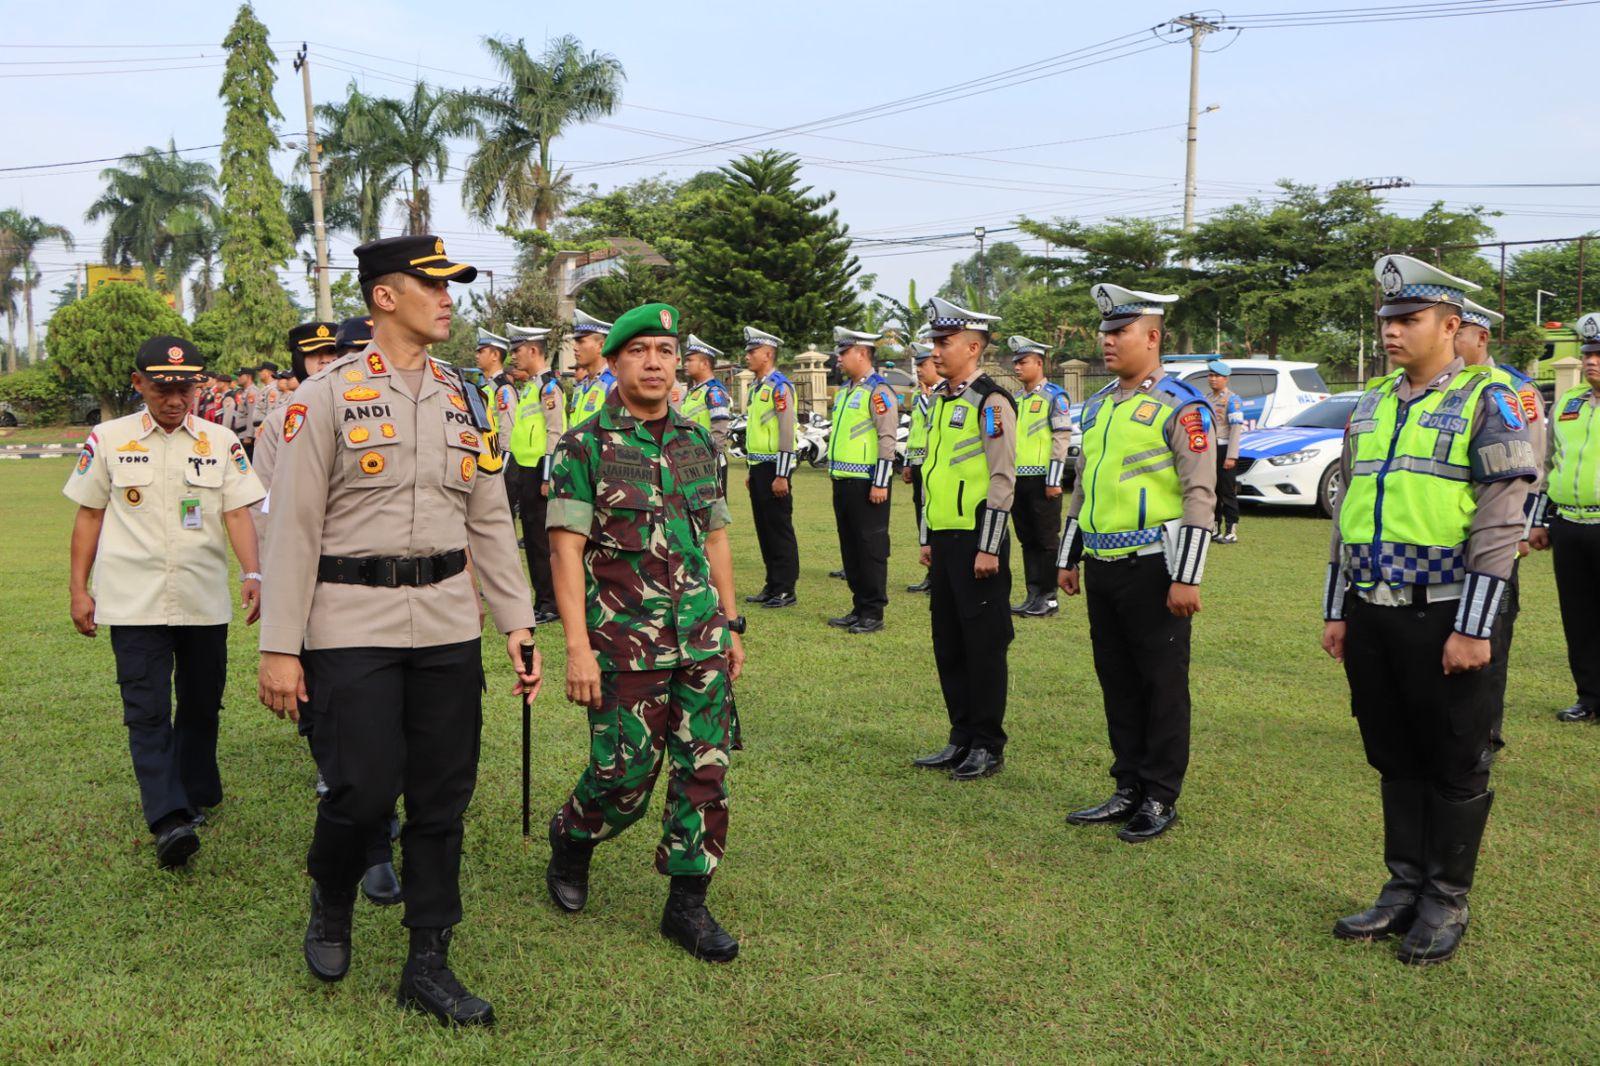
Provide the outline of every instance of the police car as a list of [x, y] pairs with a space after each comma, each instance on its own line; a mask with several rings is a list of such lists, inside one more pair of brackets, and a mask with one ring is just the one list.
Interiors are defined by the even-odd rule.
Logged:
[[[1302, 412], [1328, 398], [1329, 390], [1315, 363], [1260, 359], [1228, 359], [1219, 360], [1232, 369], [1228, 388], [1242, 400], [1246, 430], [1282, 426]], [[1217, 359], [1213, 354], [1169, 355], [1161, 363], [1166, 373], [1180, 378], [1203, 394], [1209, 392], [1207, 363]], [[1070, 409], [1073, 422], [1073, 441], [1069, 450], [1068, 477], [1080, 450], [1081, 436], [1079, 421], [1082, 405], [1080, 398]]]
[[1334, 395], [1300, 412], [1284, 426], [1247, 432], [1242, 439], [1235, 471], [1237, 494], [1240, 501], [1316, 508], [1330, 518], [1343, 485], [1338, 464], [1345, 428], [1361, 392], [1353, 391]]

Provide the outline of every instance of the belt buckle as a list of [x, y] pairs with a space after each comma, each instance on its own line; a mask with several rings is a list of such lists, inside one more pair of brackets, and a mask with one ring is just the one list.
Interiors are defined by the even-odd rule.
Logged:
[[398, 560], [391, 557], [383, 557], [377, 560], [376, 575], [383, 585], [392, 588], [399, 586]]

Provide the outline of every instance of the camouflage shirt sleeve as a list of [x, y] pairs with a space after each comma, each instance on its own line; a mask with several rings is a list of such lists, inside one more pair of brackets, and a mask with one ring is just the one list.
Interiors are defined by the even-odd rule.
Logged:
[[546, 529], [561, 529], [587, 536], [591, 533], [595, 498], [595, 453], [591, 443], [596, 439], [594, 434], [568, 433], [559, 441], [552, 466], [551, 491], [548, 502]]

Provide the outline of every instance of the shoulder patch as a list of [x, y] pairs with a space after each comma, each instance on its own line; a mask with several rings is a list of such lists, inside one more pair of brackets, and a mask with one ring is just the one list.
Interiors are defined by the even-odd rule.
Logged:
[[287, 409], [284, 422], [283, 441], [286, 445], [291, 442], [303, 426], [308, 409], [306, 405], [298, 403], [293, 403]]
[[1494, 403], [1496, 409], [1505, 428], [1512, 431], [1524, 429], [1526, 425], [1519, 402], [1510, 389], [1502, 385], [1490, 385], [1487, 390]]
[[889, 409], [889, 405], [882, 391], [874, 390], [872, 397], [872, 404], [873, 410], [876, 414], [881, 415], [887, 414]]
[[1518, 395], [1525, 417], [1529, 424], [1538, 423], [1540, 415], [1540, 395], [1534, 386], [1526, 384], [1518, 390]]
[[984, 436], [991, 438], [997, 438], [1001, 435], [1003, 428], [998, 409], [993, 406], [985, 405], [982, 410], [982, 425]]

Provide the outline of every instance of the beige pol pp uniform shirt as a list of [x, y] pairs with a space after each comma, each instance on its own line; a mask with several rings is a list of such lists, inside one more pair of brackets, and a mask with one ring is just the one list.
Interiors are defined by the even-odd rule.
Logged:
[[198, 626], [228, 624], [233, 612], [223, 513], [256, 503], [265, 494], [234, 432], [189, 414], [173, 433], [165, 433], [146, 410], [98, 425], [87, 439], [63, 491], [80, 506], [106, 511], [100, 533], [92, 578], [96, 623], [108, 625]]
[[478, 599], [470, 571], [427, 586], [394, 588], [318, 582], [319, 557], [424, 557], [467, 548], [497, 626], [503, 632], [533, 627], [533, 609], [501, 478], [481, 472], [478, 460], [490, 447], [471, 416], [463, 382], [446, 364], [427, 359], [415, 397], [374, 344], [336, 362], [299, 387], [288, 404], [272, 487], [260, 641], [261, 651], [298, 655], [303, 650], [352, 647], [420, 648], [465, 642], [479, 638]]

